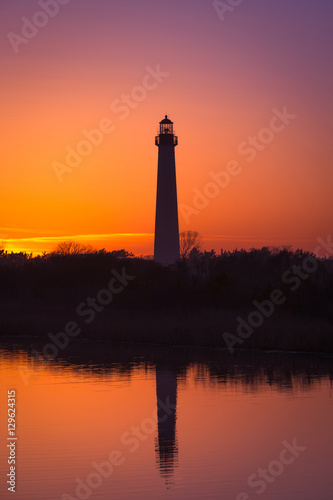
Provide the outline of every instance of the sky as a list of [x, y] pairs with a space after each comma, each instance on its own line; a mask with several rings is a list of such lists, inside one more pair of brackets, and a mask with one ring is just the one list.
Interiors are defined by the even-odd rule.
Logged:
[[289, 246], [313, 250], [319, 237], [325, 239], [332, 233], [332, 95], [333, 3], [328, 0], [252, 0], [216, 2], [203, 0], [124, 0], [120, 2], [107, 0], [2, 0], [0, 6], [1, 27], [1, 183], [0, 240], [8, 251], [49, 251], [60, 241], [70, 239], [110, 250], [123, 248], [138, 255], [151, 255], [153, 251], [158, 151], [154, 140], [160, 120], [168, 113], [179, 139], [176, 158], [180, 231], [195, 230], [201, 234], [203, 249], [215, 251], [267, 246]]

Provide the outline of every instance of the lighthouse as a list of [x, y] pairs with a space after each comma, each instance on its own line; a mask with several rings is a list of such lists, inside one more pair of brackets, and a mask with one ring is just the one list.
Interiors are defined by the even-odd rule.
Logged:
[[164, 265], [169, 265], [174, 263], [180, 259], [179, 234], [177, 194], [175, 159], [175, 147], [178, 143], [178, 137], [174, 135], [173, 126], [173, 122], [166, 116], [160, 123], [159, 132], [155, 139], [155, 143], [158, 148], [158, 164], [157, 187], [155, 230], [154, 253], [154, 259]]

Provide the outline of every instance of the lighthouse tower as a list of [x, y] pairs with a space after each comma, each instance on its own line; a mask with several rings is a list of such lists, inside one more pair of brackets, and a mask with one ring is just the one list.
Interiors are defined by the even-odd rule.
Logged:
[[157, 195], [156, 202], [155, 236], [154, 249], [154, 259], [164, 265], [169, 265], [180, 259], [179, 235], [177, 193], [175, 159], [175, 147], [178, 143], [178, 137], [174, 135], [173, 128], [173, 123], [166, 114], [165, 118], [160, 123], [159, 134], [155, 139], [155, 144], [159, 147], [158, 159]]

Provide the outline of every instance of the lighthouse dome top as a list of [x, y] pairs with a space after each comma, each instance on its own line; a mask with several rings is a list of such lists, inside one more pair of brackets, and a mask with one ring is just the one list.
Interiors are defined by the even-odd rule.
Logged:
[[168, 115], [165, 115], [165, 117], [159, 124], [159, 135], [165, 135], [163, 134], [173, 135], [173, 123], [168, 117]]
[[168, 115], [165, 115], [165, 118], [159, 123], [162, 124], [173, 124], [173, 123], [168, 117]]
[[178, 143], [178, 139], [174, 134], [173, 126], [173, 122], [168, 118], [168, 115], [165, 115], [165, 118], [159, 123], [159, 127], [158, 134], [155, 139], [155, 144], [158, 146], [165, 145], [169, 145], [176, 146]]

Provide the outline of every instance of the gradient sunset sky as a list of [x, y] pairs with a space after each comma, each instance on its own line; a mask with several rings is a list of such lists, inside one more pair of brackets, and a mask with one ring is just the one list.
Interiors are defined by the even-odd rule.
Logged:
[[[223, 21], [211, 0], [68, 0], [51, 19], [37, 14], [43, 1], [1, 0], [1, 22], [1, 197], [0, 242], [4, 241], [7, 249], [39, 252], [53, 248], [59, 240], [72, 239], [110, 250], [124, 248], [137, 254], [153, 254], [153, 241], [158, 151], [154, 143], [158, 123], [167, 113], [174, 122], [179, 141], [176, 154], [180, 230], [196, 230], [203, 236], [203, 248], [211, 250], [289, 245], [311, 250], [317, 246], [316, 237], [326, 238], [333, 231], [332, 96], [333, 1], [329, 0], [245, 0], [225, 13]], [[63, 173], [61, 183], [55, 171], [55, 162], [65, 164], [68, 148], [74, 148], [85, 138], [83, 132], [98, 128], [102, 122], [108, 131], [76, 167]], [[185, 206], [192, 207], [195, 193], [202, 193], [212, 181], [211, 174], [222, 172], [230, 161], [238, 162], [240, 174], [235, 176], [187, 219], [184, 215]], [[277, 111], [285, 109], [294, 117], [270, 137], [266, 129]], [[252, 162], [245, 143], [258, 134], [270, 140], [257, 151]], [[35, 34], [22, 18], [35, 19], [41, 26]], [[13, 34], [23, 36], [22, 31], [31, 38], [15, 45]], [[158, 67], [163, 74], [158, 81], [151, 75]], [[130, 104], [119, 104], [125, 95], [131, 95]], [[145, 95], [139, 88], [144, 82], [150, 86]]]

